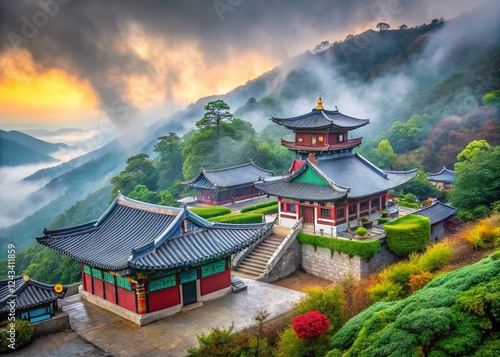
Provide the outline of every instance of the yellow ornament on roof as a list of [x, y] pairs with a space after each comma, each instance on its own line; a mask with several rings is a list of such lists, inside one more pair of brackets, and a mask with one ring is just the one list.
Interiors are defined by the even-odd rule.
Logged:
[[321, 110], [323, 110], [324, 109], [322, 103], [321, 95], [319, 95], [319, 97], [317, 105], [314, 109]]

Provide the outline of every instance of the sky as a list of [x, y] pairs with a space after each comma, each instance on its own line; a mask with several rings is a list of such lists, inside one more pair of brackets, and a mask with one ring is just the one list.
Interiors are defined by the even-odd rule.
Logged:
[[325, 40], [332, 42], [344, 39], [347, 34], [358, 34], [383, 21], [396, 28], [403, 23], [412, 26], [430, 22], [433, 18], [451, 19], [471, 10], [476, 3], [465, 0], [353, 0], [282, 1], [218, 0], [211, 1], [177, 0], [166, 1], [92, 0], [10, 0], [0, 2], [0, 124], [10, 128], [51, 128], [70, 127], [89, 128], [104, 120], [115, 122], [126, 116], [132, 120], [142, 120], [147, 116], [160, 118], [164, 111], [182, 108], [204, 96], [222, 94], [270, 70], [289, 58], [300, 54]]

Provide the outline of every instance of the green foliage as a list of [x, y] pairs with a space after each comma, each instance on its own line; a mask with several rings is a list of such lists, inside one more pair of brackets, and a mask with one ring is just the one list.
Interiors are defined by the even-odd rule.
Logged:
[[498, 89], [496, 90], [485, 94], [482, 99], [482, 103], [485, 105], [500, 105], [500, 89]]
[[270, 200], [250, 206], [243, 207], [240, 212], [243, 213], [250, 211], [256, 210], [258, 209], [267, 207], [277, 205], [278, 200]]
[[[423, 170], [418, 170], [418, 175], [412, 180], [406, 184], [401, 188], [402, 193], [406, 194], [399, 203], [401, 206], [413, 208], [418, 208], [418, 205], [415, 204], [416, 200], [415, 199], [421, 200], [425, 200], [430, 197], [436, 197], [438, 191], [436, 186], [432, 185], [427, 178], [427, 173]], [[407, 195], [411, 193], [411, 196]], [[408, 206], [407, 203], [405, 201], [408, 201]]]
[[137, 185], [132, 192], [130, 192], [127, 196], [133, 199], [148, 203], [157, 204], [160, 202], [161, 198], [160, 197], [160, 193], [149, 190], [145, 185]]
[[330, 338], [329, 334], [324, 334], [315, 339], [299, 339], [291, 327], [289, 327], [281, 334], [278, 346], [278, 356], [283, 357], [322, 357], [329, 351], [329, 340]]
[[9, 346], [12, 342], [9, 341], [10, 334], [8, 331], [12, 328], [11, 326], [12, 324], [15, 331], [15, 341], [14, 343], [15, 347], [15, 351], [30, 343], [32, 339], [34, 331], [34, 328], [29, 321], [21, 320], [16, 320], [11, 322], [10, 322], [5, 326], [5, 330], [0, 331], [0, 352], [13, 351]]
[[389, 280], [386, 280], [382, 282], [375, 285], [368, 290], [371, 299], [376, 302], [381, 301], [391, 301], [398, 300], [403, 297], [403, 285], [395, 283]]
[[377, 149], [374, 154], [375, 155], [374, 162], [376, 165], [385, 169], [391, 169], [393, 166], [396, 158], [396, 154], [394, 153], [393, 149], [388, 140], [385, 139], [380, 142]]
[[427, 136], [431, 127], [429, 121], [430, 117], [426, 114], [422, 115], [414, 114], [410, 119], [405, 122], [395, 121], [392, 125], [387, 134], [388, 141], [392, 143], [394, 150], [398, 154], [410, 151], [420, 147]]
[[460, 171], [460, 169], [464, 164], [466, 162], [470, 163], [479, 152], [488, 151], [492, 148], [486, 140], [474, 140], [467, 145], [457, 156], [457, 161], [454, 166], [455, 171]]
[[480, 151], [472, 157], [470, 161], [463, 161], [461, 165], [457, 168], [457, 179], [455, 183], [450, 197], [452, 205], [459, 209], [459, 217], [463, 219], [473, 219], [486, 216], [489, 212], [489, 206], [496, 201], [500, 195], [500, 145], [485, 151]]
[[209, 221], [217, 222], [222, 223], [243, 224], [258, 223], [262, 223], [262, 214], [250, 212], [251, 213], [235, 213], [229, 214], [208, 218]]
[[484, 340], [482, 344], [475, 352], [471, 357], [496, 357], [500, 356], [500, 332], [495, 332], [489, 337]]
[[228, 328], [221, 328], [217, 327], [211, 328], [211, 332], [207, 335], [203, 334], [197, 335], [199, 346], [188, 349], [188, 356], [191, 357], [222, 356], [232, 356], [236, 357], [241, 355], [243, 348], [234, 337], [233, 330], [235, 325], [232, 325]]
[[355, 234], [358, 236], [362, 236], [362, 237], [368, 234], [368, 232], [366, 228], [360, 226], [360, 227], [357, 228]]
[[219, 99], [215, 101], [209, 102], [204, 108], [205, 112], [203, 118], [196, 122], [196, 126], [199, 128], [203, 128], [212, 126], [216, 125], [216, 136], [218, 140], [220, 136], [220, 123], [224, 121], [230, 121], [233, 119], [233, 115], [229, 112], [230, 108], [224, 101]]
[[183, 178], [182, 171], [183, 162], [182, 151], [184, 145], [180, 137], [175, 133], [171, 132], [166, 136], [158, 137], [159, 142], [155, 144], [154, 151], [159, 154], [157, 161], [158, 180], [157, 185], [159, 190], [167, 189], [177, 181], [182, 181]]
[[424, 287], [403, 300], [387, 303], [377, 303], [350, 320], [333, 336], [332, 348], [345, 352], [342, 356], [415, 356], [419, 355], [440, 356], [457, 356], [470, 355], [477, 351], [493, 350], [498, 347], [489, 337], [498, 324], [500, 315], [499, 295], [500, 291], [500, 263], [490, 258], [486, 258], [478, 263], [464, 267], [436, 278]]
[[343, 313], [344, 301], [342, 292], [340, 288], [333, 286], [325, 288], [311, 288], [306, 290], [306, 296], [301, 299], [295, 306], [295, 311], [296, 315], [303, 315], [311, 311], [318, 311], [327, 317], [332, 331], [338, 330], [344, 322]]
[[211, 207], [199, 207], [189, 208], [189, 210], [203, 218], [207, 219], [209, 218], [230, 214], [231, 212], [230, 208], [225, 207], [213, 206], [209, 206]]
[[379, 218], [377, 221], [378, 224], [384, 224], [388, 222], [389, 221], [388, 218]]
[[436, 244], [429, 247], [418, 259], [418, 265], [421, 270], [430, 272], [434, 272], [444, 267], [449, 261], [452, 256], [453, 251], [451, 244]]
[[354, 241], [342, 239], [324, 237], [311, 235], [299, 232], [297, 236], [298, 241], [302, 244], [309, 244], [316, 248], [321, 247], [329, 249], [333, 253], [335, 252], [344, 253], [350, 256], [359, 256], [362, 258], [370, 258], [377, 254], [380, 249], [380, 241], [376, 240], [366, 242], [362, 241]]
[[249, 211], [251, 213], [264, 215], [273, 214], [278, 212], [278, 205], [276, 202], [276, 204], [269, 206]]
[[387, 218], [389, 214], [387, 210], [383, 210], [381, 213], [381, 217], [383, 218]]
[[396, 220], [389, 222], [384, 225], [384, 229], [388, 246], [395, 254], [402, 256], [407, 256], [411, 253], [422, 250], [428, 243], [430, 239], [430, 222], [428, 218], [409, 214]]
[[119, 189], [123, 195], [127, 195], [134, 190], [136, 186], [141, 184], [146, 186], [150, 190], [155, 191], [157, 187], [157, 173], [152, 160], [149, 160], [149, 154], [141, 153], [128, 158], [126, 161], [127, 166], [125, 168], [119, 175], [112, 178], [110, 182], [114, 186], [111, 194], [113, 199], [115, 198]]

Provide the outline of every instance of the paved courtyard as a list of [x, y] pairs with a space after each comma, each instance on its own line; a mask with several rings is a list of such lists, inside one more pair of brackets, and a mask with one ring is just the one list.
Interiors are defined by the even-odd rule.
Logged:
[[[185, 356], [187, 349], [197, 345], [196, 334], [211, 332], [209, 327], [229, 327], [233, 322], [236, 331], [247, 328], [253, 325], [252, 318], [257, 311], [266, 310], [271, 314], [269, 320], [289, 311], [294, 303], [304, 296], [301, 292], [278, 286], [241, 278], [248, 285], [248, 290], [235, 294], [231, 294], [220, 299], [208, 302], [201, 307], [182, 312], [151, 324], [141, 327], [109, 312], [80, 299], [78, 295], [69, 297], [61, 301], [63, 308], [70, 316], [70, 322], [73, 330], [86, 340], [97, 347], [93, 351], [89, 350], [91, 346], [75, 338], [77, 345], [76, 349], [68, 350], [66, 356], [104, 356], [103, 351], [115, 356], [133, 357], [142, 356]], [[18, 352], [17, 356], [59, 356], [58, 352], [54, 348], [52, 354], [44, 354], [40, 349], [50, 348], [50, 344], [32, 351], [31, 346]], [[69, 352], [77, 350], [79, 345], [82, 349], [81, 354], [70, 354]]]

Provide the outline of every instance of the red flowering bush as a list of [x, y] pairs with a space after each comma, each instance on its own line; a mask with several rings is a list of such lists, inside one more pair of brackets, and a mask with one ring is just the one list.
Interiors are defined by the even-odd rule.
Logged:
[[293, 329], [297, 336], [301, 339], [314, 338], [319, 336], [325, 333], [328, 328], [330, 328], [330, 324], [327, 317], [323, 315], [317, 311], [312, 311], [302, 315], [298, 316], [293, 319]]

